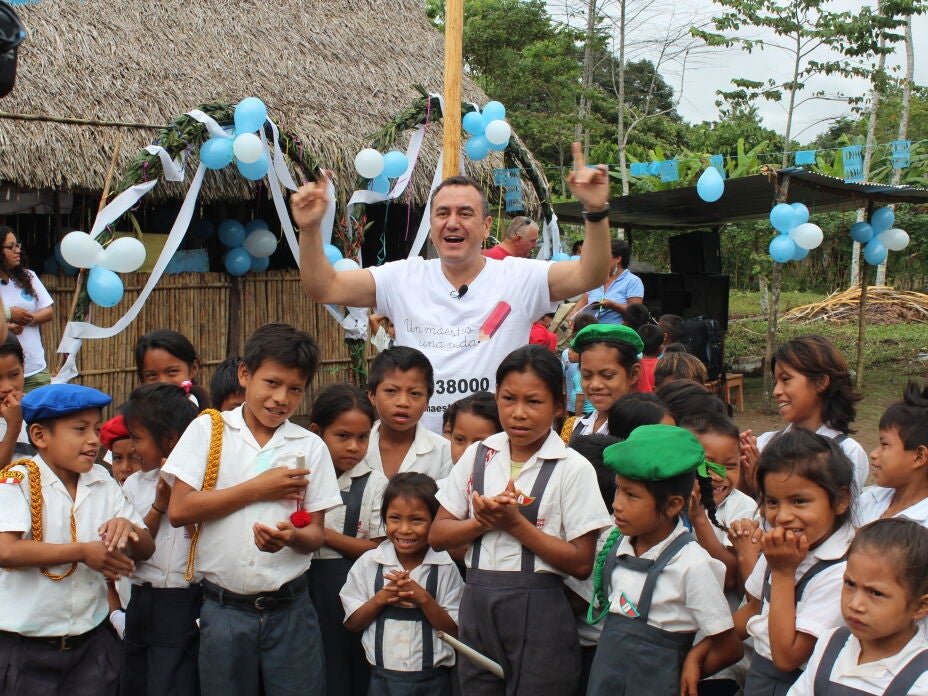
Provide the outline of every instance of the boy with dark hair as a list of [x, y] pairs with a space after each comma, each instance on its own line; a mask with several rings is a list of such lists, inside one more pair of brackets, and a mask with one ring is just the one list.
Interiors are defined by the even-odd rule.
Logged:
[[451, 454], [448, 440], [428, 430], [420, 421], [434, 390], [433, 366], [423, 353], [413, 348], [402, 346], [396, 346], [379, 353], [372, 362], [368, 378], [369, 396], [378, 413], [379, 419], [371, 431], [367, 459], [370, 466], [391, 478], [397, 473], [411, 471], [427, 474], [437, 481], [447, 477], [451, 467]]
[[640, 360], [641, 370], [638, 385], [638, 392], [654, 392], [654, 371], [661, 352], [664, 340], [664, 332], [659, 326], [652, 324], [645, 324], [638, 329], [638, 333], [642, 340], [644, 345], [642, 356]]
[[18, 457], [29, 457], [37, 452], [29, 441], [22, 415], [20, 403], [24, 395], [24, 387], [25, 379], [24, 372], [25, 356], [19, 340], [10, 332], [0, 344], [0, 467], [5, 466]]
[[239, 357], [225, 359], [217, 368], [210, 381], [210, 397], [213, 408], [220, 411], [232, 410], [244, 403], [245, 393], [239, 382], [238, 371], [243, 359]]
[[664, 346], [676, 343], [680, 343], [682, 340], [685, 320], [680, 316], [675, 314], [662, 314], [657, 322], [664, 333]]
[[324, 511], [342, 503], [330, 455], [321, 438], [287, 420], [298, 407], [319, 363], [319, 347], [309, 335], [285, 324], [267, 324], [249, 337], [238, 375], [246, 396], [242, 408], [220, 414], [203, 414], [188, 427], [161, 470], [173, 487], [168, 513], [173, 526], [199, 524], [192, 541], [190, 577], [195, 571], [203, 576], [199, 669], [203, 694], [250, 695], [263, 691], [269, 694], [325, 694], [322, 646], [316, 613], [309, 597], [306, 575], [313, 552], [323, 544]]
[[110, 397], [92, 388], [71, 384], [57, 384], [38, 388], [22, 398], [21, 407], [30, 438], [39, 453], [31, 460], [22, 460], [0, 472], [0, 568], [0, 596], [6, 598], [0, 617], [0, 694], [116, 694], [121, 647], [108, 626], [107, 580], [132, 573], [135, 560], [147, 559], [154, 552], [154, 543], [143, 522], [108, 471], [94, 463], [100, 446], [101, 409], [112, 401]]

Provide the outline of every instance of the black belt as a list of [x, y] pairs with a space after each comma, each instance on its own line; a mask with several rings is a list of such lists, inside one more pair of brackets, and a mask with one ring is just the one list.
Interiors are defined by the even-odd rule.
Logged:
[[70, 651], [83, 645], [102, 630], [106, 630], [108, 619], [103, 622], [92, 629], [82, 634], [71, 636], [57, 636], [53, 637], [35, 636], [28, 636], [12, 632], [4, 631], [0, 631], [0, 635], [17, 638], [26, 643], [55, 649], [60, 652]]
[[259, 611], [271, 610], [290, 605], [301, 594], [307, 592], [308, 588], [307, 577], [303, 574], [295, 579], [281, 586], [279, 590], [254, 594], [237, 594], [205, 580], [202, 581], [203, 596], [223, 604], [229, 604]]

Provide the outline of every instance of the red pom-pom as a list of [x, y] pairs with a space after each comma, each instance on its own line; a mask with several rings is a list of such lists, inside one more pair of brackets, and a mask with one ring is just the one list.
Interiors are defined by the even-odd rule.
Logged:
[[312, 522], [312, 517], [310, 513], [303, 509], [299, 509], [290, 516], [291, 523], [297, 528], [302, 528], [307, 526]]

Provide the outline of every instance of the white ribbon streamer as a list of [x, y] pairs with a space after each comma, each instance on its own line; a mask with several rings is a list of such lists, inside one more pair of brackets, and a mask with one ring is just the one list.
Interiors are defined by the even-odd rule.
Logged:
[[544, 223], [543, 228], [543, 241], [536, 258], [544, 260], [552, 258], [554, 254], [561, 252], [561, 244], [557, 215], [552, 211], [552, 216], [551, 220]]
[[430, 215], [432, 194], [443, 179], [443, 157], [444, 153], [439, 155], [430, 190], [417, 233], [409, 252], [407, 258], [412, 258], [418, 255], [424, 245], [430, 230]]
[[125, 190], [109, 203], [97, 216], [89, 234], [94, 238], [100, 235], [107, 226], [119, 218], [132, 207], [157, 184], [159, 180], [155, 179], [151, 181], [135, 185]]
[[161, 163], [165, 180], [177, 182], [183, 181], [184, 176], [183, 163], [177, 160], [173, 160], [167, 150], [160, 146], [150, 145], [143, 148], [151, 154], [158, 156]]
[[[53, 379], [55, 383], [67, 382], [77, 376], [76, 357], [84, 339], [109, 338], [123, 331], [136, 318], [162, 276], [168, 264], [182, 242], [196, 209], [196, 204], [206, 170], [202, 162], [198, 167], [184, 201], [159, 257], [143, 289], [135, 301], [125, 314], [110, 327], [106, 328], [100, 327], [88, 322], [79, 322], [69, 321], [65, 328], [58, 349], [58, 353], [69, 353], [68, 357], [63, 367]], [[146, 187], [145, 193], [156, 185], [157, 179], [139, 186]], [[101, 212], [101, 216], [121, 198], [122, 194]]]
[[204, 125], [211, 136], [229, 138], [234, 137], [220, 125], [210, 116], [198, 109], [194, 109], [185, 114]]

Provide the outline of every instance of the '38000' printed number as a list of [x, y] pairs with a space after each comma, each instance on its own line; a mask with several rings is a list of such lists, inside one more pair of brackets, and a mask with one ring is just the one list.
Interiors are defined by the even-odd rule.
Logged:
[[488, 378], [472, 378], [468, 379], [462, 378], [455, 380], [436, 380], [435, 389], [435, 394], [465, 394], [480, 391], [489, 391], [490, 385]]

